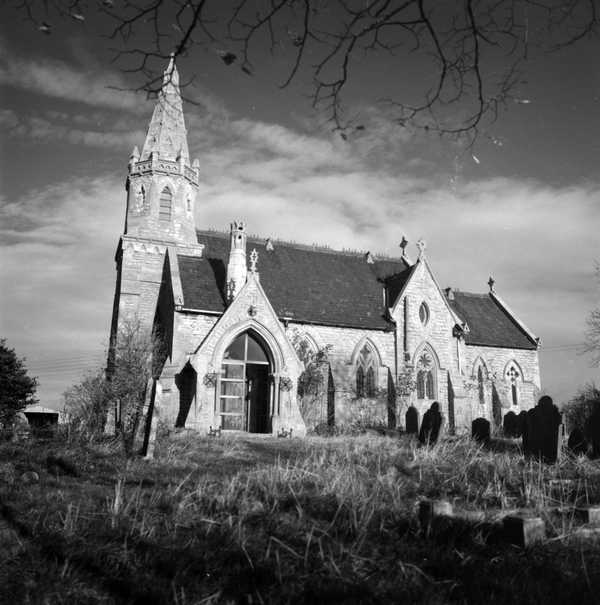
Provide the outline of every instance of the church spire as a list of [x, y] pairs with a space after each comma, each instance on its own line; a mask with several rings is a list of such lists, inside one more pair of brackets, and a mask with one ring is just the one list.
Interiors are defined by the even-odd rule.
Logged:
[[179, 86], [179, 76], [173, 54], [171, 55], [169, 64], [164, 73], [162, 85], [145, 140], [140, 159], [143, 160], [150, 159], [153, 152], [156, 152], [161, 159], [174, 161], [181, 158], [185, 164], [189, 166], [189, 154], [182, 102]]

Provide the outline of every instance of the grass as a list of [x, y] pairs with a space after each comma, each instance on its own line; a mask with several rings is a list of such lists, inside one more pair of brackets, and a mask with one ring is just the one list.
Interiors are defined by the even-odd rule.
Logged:
[[[351, 603], [421, 602], [426, 603], [595, 603], [600, 593], [600, 545], [571, 538], [576, 517], [549, 512], [549, 507], [569, 507], [600, 503], [600, 464], [583, 459], [564, 459], [553, 467], [524, 459], [510, 441], [490, 452], [467, 439], [446, 440], [429, 449], [419, 448], [411, 439], [367, 436], [283, 440], [255, 437], [207, 438], [185, 435], [159, 443], [156, 461], [125, 460], [114, 443], [106, 441], [86, 446], [47, 441], [0, 445], [0, 464], [12, 464], [15, 482], [0, 482], [1, 516], [18, 534], [22, 550], [3, 559], [0, 545], [0, 602], [31, 603]], [[525, 550], [488, 540], [484, 526], [455, 526], [425, 539], [419, 532], [414, 510], [421, 498], [447, 498], [458, 508], [487, 511], [491, 518], [500, 511], [526, 507], [547, 518], [549, 541]], [[40, 475], [39, 483], [25, 485], [18, 477], [31, 469]]]

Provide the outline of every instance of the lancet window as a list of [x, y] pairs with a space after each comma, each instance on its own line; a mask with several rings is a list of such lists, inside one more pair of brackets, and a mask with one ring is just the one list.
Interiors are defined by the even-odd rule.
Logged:
[[430, 351], [424, 350], [419, 356], [417, 362], [416, 374], [417, 390], [417, 399], [436, 399], [436, 368], [433, 356]]
[[366, 343], [360, 351], [356, 363], [356, 391], [357, 397], [375, 397], [377, 393], [376, 377], [377, 359], [375, 353]]
[[162, 191], [160, 196], [159, 211], [159, 219], [167, 221], [171, 219], [172, 203], [172, 195], [171, 190], [166, 186]]
[[521, 373], [515, 364], [510, 364], [506, 372], [506, 379], [510, 386], [511, 396], [513, 406], [518, 406], [518, 383], [519, 379], [522, 379]]

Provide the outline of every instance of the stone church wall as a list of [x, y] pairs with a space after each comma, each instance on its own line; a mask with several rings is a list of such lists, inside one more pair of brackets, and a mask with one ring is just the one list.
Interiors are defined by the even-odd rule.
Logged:
[[[416, 407], [420, 419], [434, 400], [439, 401], [446, 426], [448, 426], [451, 413], [448, 392], [448, 373], [451, 378], [455, 396], [453, 414], [457, 428], [466, 422], [461, 412], [465, 403], [458, 385], [462, 382], [459, 377], [458, 368], [457, 341], [453, 334], [455, 319], [432, 276], [426, 263], [422, 260], [417, 267], [400, 299], [396, 303], [393, 314], [398, 330], [398, 365], [400, 369], [409, 368], [416, 372], [419, 359], [425, 347], [434, 353], [435, 371], [435, 397], [418, 400], [416, 391], [408, 397], [404, 398], [398, 412], [400, 424], [404, 425], [404, 415], [409, 405]], [[424, 324], [421, 320], [419, 310], [423, 302], [427, 305], [428, 319]]]
[[[470, 385], [469, 394], [469, 402], [472, 418], [483, 417], [493, 422], [492, 399], [492, 383], [494, 384], [500, 400], [503, 416], [511, 410], [518, 414], [522, 410], [527, 410], [536, 405], [540, 390], [540, 380], [538, 350], [512, 349], [470, 345], [465, 345], [465, 357], [463, 365], [466, 382]], [[512, 402], [511, 384], [505, 375], [511, 361], [515, 363], [521, 376], [517, 381], [518, 405], [514, 406]], [[477, 386], [477, 366], [480, 359], [485, 367], [484, 376], [484, 404], [479, 403], [479, 392]]]
[[[296, 337], [308, 336], [307, 341], [319, 350], [331, 346], [328, 356], [335, 388], [335, 426], [347, 425], [353, 422], [370, 421], [388, 425], [388, 377], [395, 375], [395, 338], [393, 332], [297, 323], [290, 323], [285, 331], [292, 343]], [[380, 361], [376, 376], [378, 398], [356, 397], [356, 358], [359, 351], [368, 342], [374, 348]], [[326, 406], [327, 396], [325, 382], [321, 405], [321, 422], [326, 422], [327, 418]]]

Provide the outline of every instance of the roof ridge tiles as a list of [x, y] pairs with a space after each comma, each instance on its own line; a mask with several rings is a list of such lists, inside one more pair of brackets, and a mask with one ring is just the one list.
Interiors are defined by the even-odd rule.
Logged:
[[[247, 239], [248, 243], [259, 243], [264, 244], [268, 239], [274, 245], [281, 245], [291, 247], [302, 250], [318, 252], [337, 255], [341, 255], [360, 258], [366, 255], [368, 251], [366, 250], [337, 249], [325, 244], [307, 244], [291, 240], [287, 240], [271, 237], [265, 237], [254, 234], [248, 234]], [[209, 228], [210, 229], [196, 229], [197, 235], [217, 236], [226, 239], [231, 235], [228, 231]], [[401, 262], [406, 260], [401, 256], [396, 257], [389, 255], [376, 253], [372, 253], [376, 261], [386, 261]]]

